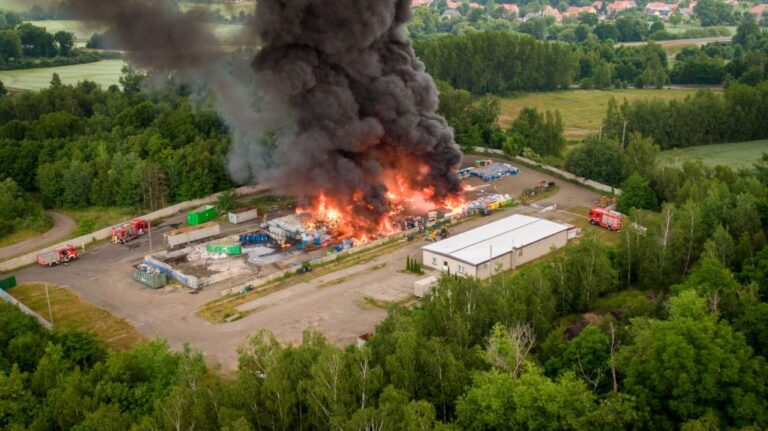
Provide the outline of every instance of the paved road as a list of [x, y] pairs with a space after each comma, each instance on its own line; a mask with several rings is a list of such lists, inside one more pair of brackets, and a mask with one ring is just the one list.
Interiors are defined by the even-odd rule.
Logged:
[[[90, 249], [81, 259], [66, 267], [53, 268], [30, 266], [15, 273], [19, 282], [45, 281], [69, 287], [88, 301], [127, 321], [146, 336], [165, 338], [173, 349], [181, 349], [185, 342], [202, 351], [209, 362], [231, 370], [237, 366], [237, 349], [251, 335], [263, 328], [269, 329], [283, 342], [300, 342], [303, 329], [312, 328], [322, 332], [333, 342], [343, 346], [353, 342], [358, 334], [372, 331], [387, 311], [367, 305], [366, 298], [392, 300], [409, 295], [417, 276], [402, 273], [407, 255], [419, 259], [424, 241], [414, 241], [397, 250], [369, 261], [266, 296], [241, 306], [243, 310], [258, 310], [243, 319], [228, 324], [213, 324], [194, 315], [200, 306], [219, 296], [221, 291], [229, 286], [227, 282], [207, 288], [193, 296], [185, 289], [148, 289], [130, 279], [131, 265], [138, 262], [150, 251], [145, 237], [135, 249], [105, 243]], [[472, 179], [479, 193], [503, 192], [517, 196], [523, 189], [533, 187], [541, 181], [557, 181], [560, 186], [558, 193], [537, 203], [543, 208], [553, 204], [563, 209], [592, 205], [599, 196], [593, 192], [520, 165], [522, 174], [487, 184]], [[522, 206], [514, 209], [466, 222], [451, 229], [456, 234], [512, 213], [530, 211]], [[154, 230], [155, 252], [163, 232], [170, 228], [171, 223], [184, 221], [181, 215], [168, 220]], [[465, 162], [470, 163], [479, 157], [467, 155]], [[227, 230], [238, 228], [227, 225]]]
[[[702, 46], [707, 44], [716, 42], [719, 43], [730, 43], [733, 37], [729, 36], [720, 36], [718, 37], [695, 38], [689, 39], [679, 39], [659, 41], [653, 41], [653, 43], [663, 46], [674, 46], [691, 45]], [[627, 46], [639, 46], [646, 45], [648, 41], [641, 41], [637, 42], [620, 42], [615, 44], [614, 47]]]
[[53, 227], [46, 232], [38, 236], [22, 242], [1, 248], [0, 249], [0, 261], [4, 260], [43, 248], [50, 244], [56, 243], [71, 234], [76, 225], [75, 220], [64, 214], [52, 211], [45, 212], [53, 219]]

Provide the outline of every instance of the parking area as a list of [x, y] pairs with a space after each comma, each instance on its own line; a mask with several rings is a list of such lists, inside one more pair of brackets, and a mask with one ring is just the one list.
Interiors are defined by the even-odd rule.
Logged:
[[[88, 301], [126, 320], [145, 336], [165, 338], [174, 349], [181, 349], [185, 342], [203, 352], [208, 361], [228, 369], [235, 368], [237, 361], [237, 349], [250, 335], [263, 328], [270, 329], [281, 341], [300, 342], [303, 329], [312, 328], [325, 334], [328, 339], [341, 345], [353, 342], [358, 335], [372, 331], [386, 313], [382, 303], [409, 301], [414, 281], [424, 276], [402, 273], [407, 256], [419, 259], [424, 241], [417, 239], [387, 253], [303, 283], [293, 285], [240, 305], [237, 309], [251, 313], [241, 319], [230, 323], [216, 324], [195, 315], [203, 305], [219, 297], [222, 290], [232, 287], [232, 281], [215, 284], [194, 295], [181, 286], [152, 290], [130, 279], [131, 266], [141, 261], [149, 251], [148, 238], [141, 238], [133, 248], [108, 244], [89, 249], [81, 259], [71, 265], [53, 268], [33, 266], [15, 272], [19, 282], [48, 282], [68, 287]], [[488, 183], [472, 178], [468, 184], [493, 193], [509, 194], [514, 197], [543, 181], [556, 181], [559, 188], [557, 193], [537, 203], [537, 207], [547, 207], [555, 203], [560, 210], [593, 205], [599, 197], [593, 192], [522, 166], [511, 163], [521, 170], [521, 174]], [[535, 207], [519, 206], [484, 217], [474, 218], [451, 228], [453, 234], [459, 233], [516, 212], [535, 214], [542, 217], [557, 217], [559, 221], [569, 222], [568, 212], [541, 212]], [[160, 234], [165, 227], [160, 226], [153, 245], [157, 251]], [[466, 164], [480, 157], [467, 156]], [[224, 225], [226, 230], [232, 231], [235, 227]]]

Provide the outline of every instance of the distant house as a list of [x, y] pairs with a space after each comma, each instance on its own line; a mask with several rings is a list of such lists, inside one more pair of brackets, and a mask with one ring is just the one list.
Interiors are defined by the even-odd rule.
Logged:
[[412, 0], [411, 6], [414, 7], [425, 6], [429, 6], [432, 2], [432, 0]]
[[500, 5], [510, 17], [514, 14], [514, 17], [519, 17], [519, 8], [516, 4], [506, 3]]
[[683, 16], [690, 17], [694, 15], [694, 10], [697, 4], [697, 2], [695, 1], [691, 1], [688, 6], [689, 7], [682, 7], [678, 9]]
[[764, 15], [767, 10], [768, 12], [768, 4], [760, 4], [751, 8], [751, 12], [759, 19]]
[[723, 2], [727, 5], [732, 6], [737, 6], [739, 4], [738, 0], [726, 0]]
[[538, 12], [531, 12], [527, 14], [523, 17], [523, 21], [527, 21], [531, 19], [543, 17], [550, 16], [554, 17], [556, 23], [562, 23], [563, 16], [560, 12], [548, 5], [544, 7], [544, 9]]
[[462, 17], [462, 15], [458, 10], [454, 9], [446, 9], [441, 16], [442, 19], [449, 19], [458, 18]]
[[475, 2], [471, 2], [467, 5], [472, 9], [480, 9], [484, 8], [484, 6], [478, 3]]
[[559, 24], [560, 23], [562, 23], [562, 19], [563, 17], [561, 13], [556, 9], [548, 5], [547, 4], [542, 12], [543, 16], [551, 16], [555, 18], [555, 22]]
[[619, 0], [609, 3], [607, 8], [609, 14], [616, 14], [637, 7], [636, 1], [632, 0]]
[[572, 17], [578, 17], [582, 13], [586, 13], [597, 14], [597, 10], [592, 6], [570, 6], [563, 14], [563, 16]]
[[669, 4], [662, 2], [650, 2], [645, 5], [644, 13], [648, 15], [660, 17], [664, 19], [668, 18], [671, 13], [678, 8], [678, 4]]

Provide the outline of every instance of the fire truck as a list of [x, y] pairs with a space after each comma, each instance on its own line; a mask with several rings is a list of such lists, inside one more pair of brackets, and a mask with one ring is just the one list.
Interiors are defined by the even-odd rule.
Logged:
[[120, 243], [124, 244], [134, 239], [147, 233], [149, 229], [149, 224], [146, 220], [140, 219], [135, 219], [131, 221], [115, 227], [112, 230], [112, 237], [111, 241], [116, 244]]
[[41, 253], [37, 256], [37, 260], [40, 265], [47, 266], [51, 266], [72, 261], [79, 258], [79, 254], [77, 248], [71, 244], [57, 249], [48, 251]]
[[622, 214], [616, 211], [606, 209], [599, 207], [591, 209], [588, 217], [590, 224], [604, 227], [612, 231], [619, 231], [622, 227]]

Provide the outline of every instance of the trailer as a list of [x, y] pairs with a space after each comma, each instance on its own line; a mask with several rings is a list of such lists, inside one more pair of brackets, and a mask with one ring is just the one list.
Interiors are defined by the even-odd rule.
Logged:
[[246, 222], [258, 218], [259, 213], [257, 208], [249, 207], [235, 210], [228, 213], [228, 219], [231, 224], [238, 224]]
[[38, 263], [43, 266], [51, 266], [76, 260], [79, 258], [79, 253], [76, 247], [72, 245], [68, 245], [55, 249], [38, 254], [37, 259]]
[[170, 249], [186, 244], [202, 240], [220, 234], [220, 225], [215, 222], [209, 222], [194, 226], [185, 227], [164, 233], [164, 236], [166, 247]]
[[206, 205], [196, 209], [192, 211], [187, 214], [187, 221], [190, 226], [196, 226], [208, 222], [212, 220], [216, 217], [216, 208], [212, 205]]
[[111, 235], [111, 242], [117, 244], [121, 243], [125, 244], [130, 241], [146, 234], [149, 230], [150, 226], [148, 221], [141, 219], [136, 219], [118, 226], [113, 227]]
[[622, 214], [616, 211], [610, 210], [603, 208], [597, 207], [591, 209], [588, 218], [590, 224], [594, 225], [598, 225], [613, 231], [619, 231], [622, 227]]

